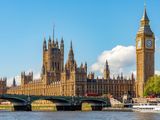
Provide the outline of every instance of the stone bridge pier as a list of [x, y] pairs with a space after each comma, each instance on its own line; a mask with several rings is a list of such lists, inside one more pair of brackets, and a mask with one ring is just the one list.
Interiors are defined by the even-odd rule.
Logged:
[[16, 105], [12, 106], [14, 107], [14, 111], [32, 111], [32, 109], [31, 104], [26, 104], [28, 105]]

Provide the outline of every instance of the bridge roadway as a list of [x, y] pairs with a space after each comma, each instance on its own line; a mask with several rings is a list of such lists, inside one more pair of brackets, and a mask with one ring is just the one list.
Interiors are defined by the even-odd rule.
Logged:
[[13, 104], [15, 112], [16, 111], [32, 111], [32, 107], [31, 106], [32, 102], [39, 100], [48, 100], [52, 102], [57, 105], [56, 106], [57, 110], [59, 111], [63, 110], [64, 111], [70, 111], [81, 110], [82, 105], [83, 103], [87, 103], [91, 104], [92, 110], [102, 110], [103, 107], [107, 107], [111, 106], [109, 99], [104, 97], [94, 97], [76, 96], [45, 96], [27, 95], [3, 94], [1, 96], [0, 94], [0, 99], [8, 100], [9, 101]]

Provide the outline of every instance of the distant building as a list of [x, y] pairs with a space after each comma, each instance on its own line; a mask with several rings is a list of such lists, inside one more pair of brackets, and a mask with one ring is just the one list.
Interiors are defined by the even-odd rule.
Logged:
[[0, 78], [0, 94], [5, 94], [7, 91], [7, 78]]

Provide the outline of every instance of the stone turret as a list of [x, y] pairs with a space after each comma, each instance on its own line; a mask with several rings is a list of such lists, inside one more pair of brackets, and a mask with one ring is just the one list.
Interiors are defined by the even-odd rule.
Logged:
[[56, 39], [56, 48], [59, 48], [58, 39]]
[[46, 51], [47, 50], [46, 39], [44, 37], [43, 47], [43, 51]]
[[106, 60], [104, 68], [104, 79], [110, 79], [110, 72], [109, 68], [108, 61]]
[[64, 71], [64, 41], [62, 36], [60, 47], [61, 55], [61, 71]]
[[94, 78], [94, 74], [95, 73], [91, 72], [88, 74], [88, 79], [89, 79], [93, 80]]
[[55, 42], [53, 38], [52, 44], [52, 48], [56, 47], [55, 46]]
[[33, 72], [29, 72], [29, 74], [27, 76], [25, 72], [21, 72], [21, 85], [23, 85], [27, 84], [32, 81], [33, 81]]
[[123, 80], [123, 73], [121, 73], [121, 80]]
[[72, 41], [71, 40], [70, 50], [68, 56], [68, 60], [73, 62], [74, 60], [74, 54], [72, 45]]
[[0, 94], [6, 94], [7, 88], [7, 78], [5, 76], [4, 78], [0, 78]]
[[13, 80], [12, 87], [16, 87], [17, 86], [16, 83], [16, 81], [14, 77]]
[[66, 62], [65, 68], [66, 70], [75, 71], [77, 69], [77, 65], [75, 59], [74, 58], [74, 54], [72, 44], [72, 43], [71, 41], [70, 50], [69, 51], [67, 63]]
[[51, 37], [49, 37], [48, 44], [48, 64], [47, 69], [48, 67], [47, 71], [51, 71], [52, 69], [52, 48]]
[[84, 69], [87, 74], [87, 62], [85, 62]]

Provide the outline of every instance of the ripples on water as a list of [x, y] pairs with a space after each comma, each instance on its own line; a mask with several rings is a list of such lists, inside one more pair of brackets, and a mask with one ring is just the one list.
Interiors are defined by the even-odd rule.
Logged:
[[101, 112], [0, 112], [0, 120], [160, 120], [160, 114], [156, 113], [143, 113], [125, 112], [103, 112], [99, 111]]

